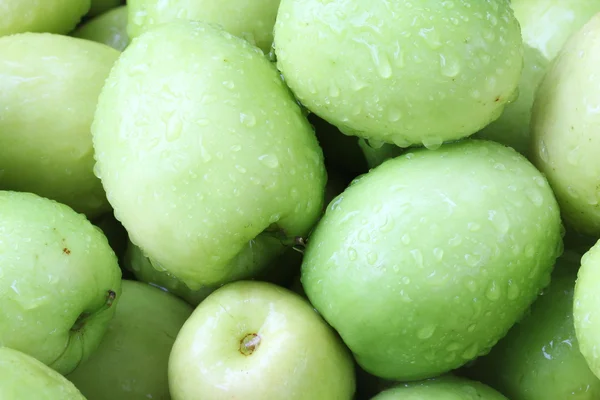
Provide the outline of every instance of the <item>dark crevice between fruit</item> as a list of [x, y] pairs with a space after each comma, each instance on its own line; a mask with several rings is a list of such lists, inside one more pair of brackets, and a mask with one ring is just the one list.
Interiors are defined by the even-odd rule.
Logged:
[[281, 228], [274, 224], [272, 224], [263, 232], [264, 234], [272, 237], [280, 241], [283, 245], [287, 247], [291, 247], [298, 252], [303, 253], [307, 243], [307, 239], [300, 236], [289, 236], [285, 230], [286, 229]]
[[261, 338], [258, 334], [254, 333], [250, 333], [245, 336], [241, 339], [240, 344], [239, 350], [241, 354], [245, 356], [249, 356], [253, 354], [257, 350], [261, 343]]

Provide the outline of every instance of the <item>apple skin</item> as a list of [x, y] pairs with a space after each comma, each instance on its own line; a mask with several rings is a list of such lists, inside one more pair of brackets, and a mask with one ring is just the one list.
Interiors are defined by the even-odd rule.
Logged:
[[88, 12], [87, 16], [92, 17], [109, 12], [110, 10], [119, 6], [125, 1], [121, 0], [91, 0], [91, 6]]
[[170, 0], [166, 8], [162, 0], [129, 0], [129, 25], [128, 30], [130, 37], [135, 38], [145, 31], [155, 26], [180, 19], [195, 20], [221, 26], [227, 32], [244, 39], [268, 53], [271, 49], [273, 38], [273, 31], [280, 0], [255, 0], [251, 1], [241, 0]]
[[101, 94], [92, 130], [97, 163], [96, 167], [116, 216], [128, 231], [131, 241], [140, 247], [157, 268], [171, 273], [193, 290], [253, 275], [285, 250], [282, 240], [306, 235], [321, 215], [327, 178], [322, 153], [313, 130], [272, 64], [260, 51], [246, 42], [219, 29], [199, 22], [179, 21], [152, 29], [139, 37], [124, 51], [113, 69]]
[[564, 399], [591, 400], [600, 398], [600, 381], [590, 370], [579, 349], [573, 322], [573, 295], [580, 257], [578, 253], [568, 251], [558, 260], [553, 274], [551, 283], [533, 305], [529, 313], [509, 331], [508, 335], [499, 342], [488, 355], [476, 361], [470, 371], [472, 376], [499, 390], [512, 400]]
[[128, 45], [130, 41], [127, 31], [127, 23], [128, 17], [127, 6], [125, 5], [108, 11], [86, 22], [75, 30], [71, 35], [80, 38], [102, 43], [111, 47], [119, 51], [123, 51]]
[[600, 240], [582, 257], [575, 288], [573, 313], [576, 336], [579, 343], [579, 348], [592, 372], [600, 379], [600, 331], [600, 315], [598, 311], [600, 308], [600, 293], [597, 288], [600, 284]]
[[600, 193], [597, 189], [600, 185], [600, 161], [597, 155], [600, 150], [600, 138], [597, 127], [600, 126], [600, 91], [596, 90], [600, 82], [600, 75], [596, 72], [600, 61], [600, 15], [596, 15], [578, 32], [571, 37], [555, 60], [545, 76], [537, 91], [532, 113], [531, 130], [531, 160], [547, 177], [559, 202], [565, 222], [579, 232], [593, 236], [600, 237]]
[[384, 391], [376, 396], [371, 400], [509, 400], [498, 392], [482, 383], [458, 377], [448, 375], [437, 378], [420, 382], [406, 383]]
[[10, 400], [30, 399], [41, 400], [86, 400], [74, 385], [61, 375], [36, 359], [24, 353], [5, 347], [0, 347], [0, 398]]
[[359, 363], [367, 372], [386, 379], [407, 381], [433, 377], [458, 367], [487, 352], [523, 314], [549, 280], [554, 261], [562, 251], [561, 224], [558, 205], [544, 177], [521, 155], [512, 149], [490, 141], [467, 140], [443, 146], [437, 150], [418, 149], [388, 161], [357, 179], [332, 203], [309, 238], [303, 261], [301, 281], [311, 303], [338, 332]]
[[523, 41], [530, 46], [539, 50], [547, 60], [553, 60], [560, 51], [571, 35], [582, 28], [594, 14], [600, 12], [600, 2], [587, 0], [511, 0], [511, 6], [521, 27]]
[[2, 17], [0, 20], [0, 37], [17, 33], [32, 32], [47, 32], [61, 34], [65, 34], [73, 29], [90, 8], [90, 0], [46, 0], [33, 2], [20, 0], [3, 1], [0, 5], [0, 14]]
[[121, 274], [115, 255], [102, 232], [84, 217], [63, 204], [28, 193], [0, 191], [0, 308], [0, 345], [23, 351], [63, 374], [70, 372], [97, 348], [113, 315], [120, 296]]
[[3, 111], [0, 120], [0, 176], [0, 189], [30, 192], [61, 202], [93, 218], [110, 209], [100, 181], [93, 173], [94, 162], [91, 132], [91, 126], [99, 93], [119, 53], [110, 47], [89, 41], [61, 35], [38, 33], [25, 33], [0, 38], [0, 107]]
[[[213, 293], [196, 308], [179, 333], [169, 359], [169, 382], [173, 400], [210, 399], [228, 399], [241, 398], [249, 400], [278, 399], [299, 400], [329, 399], [334, 400], [352, 399], [355, 389], [355, 379], [352, 357], [337, 336], [306, 300], [288, 290], [270, 283], [239, 281], [224, 286]], [[244, 354], [243, 340], [257, 334], [260, 341], [254, 351], [249, 350]]]
[[497, 118], [517, 87], [522, 67], [522, 42], [519, 26], [507, 0], [469, 2], [465, 1], [446, 2], [443, 6], [436, 0], [414, 2], [377, 0], [369, 2], [358, 0], [282, 0], [275, 25], [275, 48], [278, 66], [297, 98], [310, 110], [346, 133], [403, 147], [423, 144], [434, 149], [444, 142], [466, 137], [476, 132]]
[[177, 334], [193, 310], [190, 305], [170, 294], [144, 283], [123, 279], [121, 300], [107, 331], [99, 347], [88, 360], [67, 376], [88, 400], [126, 400], [169, 399], [168, 374], [168, 359]]
[[125, 255], [128, 245], [128, 235], [125, 229], [115, 217], [112, 212], [103, 215], [91, 222], [102, 230], [121, 265]]

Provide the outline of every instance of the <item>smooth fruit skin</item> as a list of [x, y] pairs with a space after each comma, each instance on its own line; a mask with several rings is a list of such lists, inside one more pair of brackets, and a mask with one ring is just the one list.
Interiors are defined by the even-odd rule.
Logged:
[[93, 173], [93, 150], [90, 130], [100, 90], [120, 52], [103, 45], [62, 35], [38, 33], [25, 33], [0, 38], [0, 116], [0, 189], [32, 192], [68, 205], [77, 211], [93, 217], [110, 210], [100, 181]]
[[122, 283], [122, 296], [115, 314], [100, 345], [90, 358], [66, 377], [86, 396], [87, 400], [127, 400], [170, 399], [167, 370], [169, 355], [178, 332], [192, 312], [193, 308], [181, 300], [159, 289], [140, 282], [125, 280]]
[[108, 12], [112, 9], [117, 7], [126, 1], [120, 0], [91, 0], [91, 6], [87, 16], [92, 17], [103, 14]]
[[92, 225], [84, 216], [61, 204], [32, 194], [0, 191], [0, 289], [0, 346], [6, 346], [29, 354], [63, 374], [70, 372], [97, 348], [112, 317], [120, 296], [121, 274], [115, 255], [100, 229]]
[[76, 389], [74, 385], [57, 372], [53, 370], [34, 358], [23, 353], [6, 347], [0, 347], [0, 398], [10, 400], [30, 399], [41, 400], [86, 400], [84, 396]]
[[119, 51], [123, 51], [128, 45], [130, 41], [127, 31], [127, 21], [128, 17], [127, 6], [120, 6], [98, 16], [90, 20], [75, 30], [72, 34], [72, 36], [97, 42], [110, 46]]
[[[355, 378], [352, 358], [335, 333], [321, 318], [307, 301], [288, 290], [269, 283], [242, 281], [226, 285], [216, 291], [197, 307], [178, 335], [169, 360], [169, 381], [173, 400], [209, 399], [213, 400], [240, 398], [248, 400], [279, 399], [295, 400], [304, 399], [351, 400], [355, 389]], [[254, 350], [242, 353], [242, 340], [252, 334], [258, 335], [259, 341]]]
[[472, 381], [464, 378], [451, 376], [444, 376], [439, 378], [419, 382], [407, 383], [387, 390], [372, 398], [372, 400], [508, 400], [503, 395], [488, 386], [476, 381]]
[[202, 21], [211, 24], [218, 25], [231, 34], [244, 39], [268, 53], [271, 49], [273, 38], [273, 31], [280, 0], [255, 0], [251, 1], [241, 0], [171, 0], [167, 3], [161, 0], [129, 0], [129, 23], [128, 32], [131, 37], [135, 38], [145, 31], [155, 26], [181, 19]]
[[312, 129], [275, 68], [260, 51], [243, 40], [204, 23], [181, 21], [158, 27], [140, 36], [125, 50], [113, 69], [101, 94], [93, 126], [96, 166], [116, 215], [128, 231], [132, 242], [139, 246], [158, 268], [169, 272], [194, 290], [253, 275], [285, 249], [280, 239], [306, 235], [321, 214], [326, 178], [322, 152]]
[[558, 260], [550, 284], [532, 306], [531, 311], [518, 323], [509, 332], [492, 350], [488, 355], [476, 361], [470, 371], [473, 376], [499, 390], [512, 400], [562, 399], [592, 400], [600, 398], [600, 381], [590, 370], [579, 348], [573, 323], [573, 296], [578, 267], [581, 255], [568, 251]]
[[543, 78], [549, 64], [546, 58], [536, 49], [525, 45], [524, 48], [524, 65], [518, 87], [518, 97], [506, 106], [501, 116], [476, 134], [477, 138], [492, 140], [512, 147], [523, 155], [528, 156], [530, 140], [530, 131], [531, 111], [533, 104], [537, 87]]
[[558, 206], [544, 177], [520, 154], [497, 143], [477, 140], [468, 140], [442, 146], [439, 150], [418, 149], [386, 162], [356, 180], [332, 203], [309, 238], [302, 266], [302, 284], [311, 303], [338, 332], [361, 366], [368, 372], [383, 378], [406, 381], [433, 377], [462, 365], [489, 350], [522, 315], [548, 281], [555, 259], [562, 250], [561, 225]]
[[301, 0], [282, 0], [275, 27], [275, 46], [278, 67], [298, 99], [310, 110], [348, 134], [395, 144], [401, 147], [418, 144], [436, 148], [443, 142], [471, 135], [498, 117], [516, 89], [522, 67], [522, 43], [519, 26], [507, 0], [464, 1], [440, 2], [436, 0], [419, 1]]
[[575, 288], [573, 313], [576, 335], [579, 342], [579, 348], [591, 370], [600, 379], [600, 315], [598, 311], [600, 308], [600, 293], [597, 288], [600, 284], [600, 242], [597, 242], [582, 258]]
[[0, 4], [0, 36], [11, 35], [11, 34], [29, 32], [47, 32], [61, 34], [65, 34], [72, 30], [83, 16], [87, 13], [90, 8], [90, 0], [3, 0]]
[[523, 41], [530, 46], [539, 50], [547, 60], [553, 60], [560, 51], [571, 35], [582, 28], [594, 14], [600, 12], [600, 1], [596, 0], [511, 0], [511, 6], [521, 27]]
[[547, 177], [560, 204], [564, 219], [577, 231], [594, 236], [600, 235], [600, 193], [597, 189], [600, 185], [600, 160], [597, 155], [600, 150], [600, 93], [597, 89], [600, 84], [600, 75], [596, 72], [600, 61], [600, 15], [596, 15], [576, 34], [572, 36], [555, 60], [538, 88], [532, 112], [531, 160]]

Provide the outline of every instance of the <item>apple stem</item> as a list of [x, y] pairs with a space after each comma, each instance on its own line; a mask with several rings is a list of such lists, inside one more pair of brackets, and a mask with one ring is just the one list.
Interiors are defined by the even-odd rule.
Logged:
[[106, 310], [111, 307], [114, 302], [116, 298], [116, 293], [110, 289], [107, 294], [106, 300], [103, 306], [99, 309], [93, 312], [85, 312], [81, 313], [70, 330], [74, 331], [78, 331], [83, 328], [89, 318], [94, 315], [98, 314]]
[[244, 336], [240, 342], [240, 353], [246, 356], [253, 354], [259, 346], [261, 342], [261, 337], [255, 333], [251, 333]]

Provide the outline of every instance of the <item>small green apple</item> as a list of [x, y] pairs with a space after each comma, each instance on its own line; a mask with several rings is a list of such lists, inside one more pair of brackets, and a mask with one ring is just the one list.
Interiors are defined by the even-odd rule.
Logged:
[[94, 160], [91, 134], [90, 130], [99, 93], [119, 53], [110, 47], [89, 41], [61, 35], [38, 33], [25, 33], [0, 38], [0, 105], [1, 112], [0, 123], [0, 189], [30, 192], [61, 202], [93, 218], [110, 209], [100, 181], [93, 173]]
[[511, 0], [511, 6], [520, 25], [524, 42], [528, 45], [539, 50], [547, 60], [553, 60], [557, 55], [571, 35], [583, 27], [595, 13], [600, 12], [600, 2], [596, 0]]
[[533, 305], [529, 314], [509, 331], [508, 335], [499, 342], [488, 355], [476, 361], [471, 369], [471, 374], [475, 377], [497, 389], [513, 400], [564, 399], [592, 400], [600, 398], [600, 381], [590, 370], [579, 349], [573, 322], [573, 295], [580, 255], [570, 252], [566, 252], [558, 261], [550, 285]]
[[567, 42], [545, 76], [537, 91], [532, 113], [531, 130], [531, 148], [530, 155], [533, 162], [547, 177], [559, 202], [565, 221], [577, 231], [597, 237], [600, 233], [600, 161], [597, 155], [600, 150], [600, 136], [597, 131], [600, 124], [600, 92], [597, 88], [600, 83], [600, 75], [597, 71], [600, 60], [600, 13], [593, 18]]
[[117, 310], [99, 347], [87, 361], [66, 377], [90, 400], [126, 400], [169, 399], [168, 374], [168, 360], [174, 342], [180, 329], [193, 311], [192, 307], [170, 294], [144, 283], [134, 281], [124, 280], [122, 284], [122, 294]]
[[297, 98], [310, 110], [348, 134], [405, 147], [415, 144], [436, 148], [444, 142], [471, 135], [498, 117], [516, 89], [522, 67], [522, 42], [519, 25], [513, 14], [508, 0], [469, 1], [448, 1], [441, 3], [437, 0], [413, 1], [311, 0], [282, 0], [276, 21], [274, 35], [278, 66]]
[[465, 140], [443, 146], [437, 150], [418, 149], [387, 161], [354, 181], [329, 207], [308, 240], [302, 267], [302, 284], [311, 303], [337, 331], [366, 371], [383, 378], [395, 380], [414, 380], [433, 377], [458, 367], [487, 352], [523, 314], [548, 282], [553, 265], [562, 248], [559, 208], [546, 180], [524, 157], [512, 149], [490, 141]]
[[128, 45], [130, 41], [127, 31], [127, 21], [128, 19], [127, 6], [120, 6], [98, 16], [88, 21], [76, 29], [72, 34], [72, 36], [97, 42], [107, 45], [114, 48], [119, 51], [123, 51]]
[[273, 29], [280, 0], [255, 0], [251, 1], [241, 0], [171, 0], [167, 2], [160, 0], [129, 0], [129, 24], [128, 31], [131, 38], [137, 37], [146, 30], [158, 25], [181, 19], [202, 21], [207, 23], [221, 26], [225, 31], [242, 38], [262, 49], [265, 53], [269, 53], [273, 39]]
[[116, 216], [128, 231], [131, 241], [140, 247], [158, 269], [167, 271], [194, 290], [254, 275], [285, 250], [283, 242], [292, 244], [294, 238], [306, 235], [322, 213], [326, 176], [322, 152], [311, 127], [273, 65], [258, 49], [218, 28], [200, 22], [178, 21], [155, 28], [138, 37], [122, 54], [112, 71], [100, 96], [92, 130], [97, 163], [96, 167]]
[[102, 232], [84, 217], [63, 204], [28, 193], [0, 191], [0, 310], [0, 346], [6, 346], [29, 354], [63, 374], [70, 372], [96, 349], [106, 330], [120, 296], [121, 274], [115, 255]]
[[598, 288], [600, 284], [600, 240], [581, 258], [581, 266], [579, 270], [575, 288], [574, 299], [574, 320], [576, 335], [579, 342], [579, 348], [593, 373], [600, 379], [600, 292]]
[[117, 7], [124, 3], [124, 0], [91, 0], [91, 6], [87, 15], [89, 17], [93, 17], [108, 12], [112, 9]]
[[11, 34], [29, 32], [47, 32], [61, 34], [65, 34], [73, 29], [90, 8], [90, 0], [51, 0], [35, 1], [13, 0], [1, 0], [0, 5], [0, 36], [11, 35]]
[[445, 376], [437, 378], [419, 382], [408, 383], [386, 390], [371, 399], [373, 400], [509, 400], [498, 392], [482, 383], [455, 376]]
[[24, 353], [5, 347], [0, 347], [0, 398], [8, 400], [23, 400], [27, 399], [44, 400], [86, 400], [84, 396], [76, 389], [74, 385], [57, 372], [53, 370], [36, 359]]
[[196, 308], [181, 330], [174, 344], [169, 361], [169, 383], [173, 400], [204, 399], [236, 399], [259, 400], [268, 399], [305, 400], [326, 399], [351, 400], [355, 390], [355, 378], [352, 358], [335, 333], [322, 319], [306, 300], [288, 290], [269, 283], [240, 281], [223, 286], [212, 294]]

